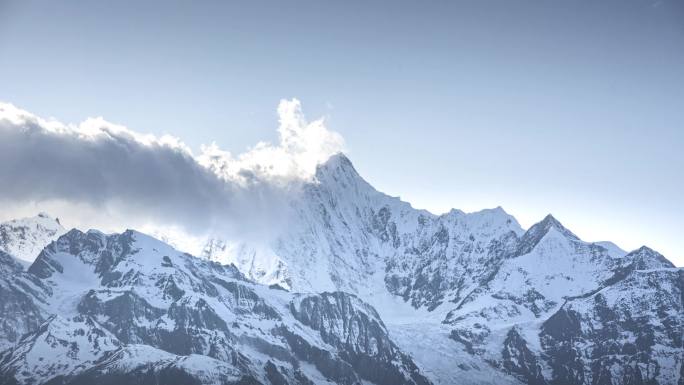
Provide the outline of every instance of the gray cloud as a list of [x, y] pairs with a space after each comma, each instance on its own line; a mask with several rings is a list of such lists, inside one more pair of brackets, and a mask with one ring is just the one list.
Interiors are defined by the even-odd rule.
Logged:
[[6, 205], [59, 201], [68, 204], [85, 204], [119, 218], [129, 218], [132, 223], [155, 223], [180, 226], [193, 233], [212, 231], [251, 233], [263, 233], [282, 222], [287, 199], [298, 191], [298, 186], [312, 174], [315, 164], [341, 148], [341, 137], [325, 129], [321, 121], [309, 123], [304, 120], [298, 101], [281, 101], [279, 111], [281, 118], [281, 143], [275, 146], [263, 143], [236, 158], [212, 145], [206, 147], [197, 157], [181, 142], [175, 138], [146, 136], [107, 122], [100, 118], [88, 120], [77, 126], [42, 119], [7, 104], [0, 104], [0, 178], [3, 182], [0, 199]]

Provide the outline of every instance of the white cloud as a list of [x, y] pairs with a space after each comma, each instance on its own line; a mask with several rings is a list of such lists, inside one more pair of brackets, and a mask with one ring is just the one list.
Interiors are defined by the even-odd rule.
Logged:
[[344, 140], [338, 133], [328, 130], [323, 119], [308, 122], [303, 114], [300, 101], [296, 99], [290, 100], [281, 100], [278, 107], [279, 123], [279, 142], [276, 146], [269, 143], [260, 142], [247, 152], [234, 157], [230, 153], [220, 150], [215, 143], [202, 147], [202, 152], [198, 157], [198, 162], [225, 179], [241, 183], [245, 183], [254, 178], [271, 180], [272, 182], [298, 180], [304, 180], [313, 176], [316, 166], [328, 159], [331, 155], [344, 150]]

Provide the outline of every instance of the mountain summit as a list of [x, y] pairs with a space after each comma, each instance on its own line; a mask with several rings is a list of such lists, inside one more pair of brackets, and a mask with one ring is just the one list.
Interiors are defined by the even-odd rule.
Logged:
[[29, 263], [33, 261], [41, 250], [48, 244], [62, 235], [65, 231], [58, 219], [52, 217], [45, 213], [40, 213], [34, 217], [12, 220], [6, 222], [0, 223], [0, 250], [3, 251], [25, 263]]

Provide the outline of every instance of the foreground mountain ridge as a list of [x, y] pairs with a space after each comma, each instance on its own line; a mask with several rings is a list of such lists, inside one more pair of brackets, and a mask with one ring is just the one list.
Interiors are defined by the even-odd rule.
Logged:
[[[131, 230], [117, 236], [72, 230], [45, 248], [27, 271], [4, 253], [2, 290], [4, 311], [1, 341], [7, 349], [0, 359], [1, 376], [22, 383], [82, 383], [127, 381], [139, 377], [142, 383], [181, 378], [180, 383], [312, 383], [559, 384], [683, 384], [684, 271], [647, 246], [628, 253], [610, 243], [585, 243], [551, 215], [526, 230], [500, 207], [469, 214], [456, 210], [437, 216], [379, 192], [360, 177], [347, 157], [340, 153], [318, 168], [314, 179], [292, 203], [293, 222], [273, 242], [256, 244], [238, 239], [210, 238], [200, 260], [174, 250], [170, 246]], [[84, 357], [67, 348], [55, 356], [77, 357], [65, 362], [45, 362], [45, 340], [53, 350], [76, 343]]]
[[313, 294], [293, 294], [276, 287], [271, 288], [248, 281], [235, 267], [221, 265], [184, 254], [157, 240], [132, 230], [119, 234], [106, 235], [96, 231], [71, 230], [45, 248], [26, 272], [16, 265], [12, 275], [2, 275], [3, 285], [11, 290], [3, 299], [20, 305], [34, 316], [24, 322], [4, 313], [2, 322], [13, 321], [27, 331], [22, 337], [6, 333], [0, 337], [8, 348], [0, 356], [0, 384], [158, 383], [247, 384], [287, 383], [294, 384], [328, 383], [335, 384], [429, 384], [408, 355], [402, 353], [389, 337], [385, 326], [373, 308], [354, 296], [340, 292]]

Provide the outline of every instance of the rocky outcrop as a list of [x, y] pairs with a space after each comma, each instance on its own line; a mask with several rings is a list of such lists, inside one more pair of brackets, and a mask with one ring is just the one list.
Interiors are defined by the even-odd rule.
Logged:
[[550, 382], [560, 384], [674, 384], [681, 379], [681, 366], [684, 361], [683, 333], [684, 329], [684, 312], [682, 304], [682, 291], [684, 287], [684, 269], [666, 268], [655, 270], [635, 270], [623, 280], [588, 297], [570, 301], [544, 323], [541, 334], [542, 345], [552, 370]]
[[409, 357], [400, 351], [390, 338], [389, 334], [376, 311], [371, 307], [354, 296], [340, 292], [301, 297], [290, 304], [290, 309], [297, 320], [319, 332], [323, 341], [337, 348], [341, 357], [358, 373], [361, 378], [377, 384], [429, 384], [428, 380], [420, 374], [418, 369]]
[[526, 383], [532, 385], [547, 385], [547, 381], [544, 378], [539, 361], [535, 354], [529, 348], [526, 341], [518, 332], [514, 327], [508, 333], [504, 342], [504, 348], [502, 353], [503, 365], [504, 369], [520, 378]]
[[43, 309], [45, 302], [49, 295], [49, 291], [40, 280], [23, 270], [23, 266], [12, 257], [4, 252], [0, 251], [0, 315], [0, 350], [3, 350], [18, 342], [22, 335], [38, 328], [45, 321], [46, 313]]

